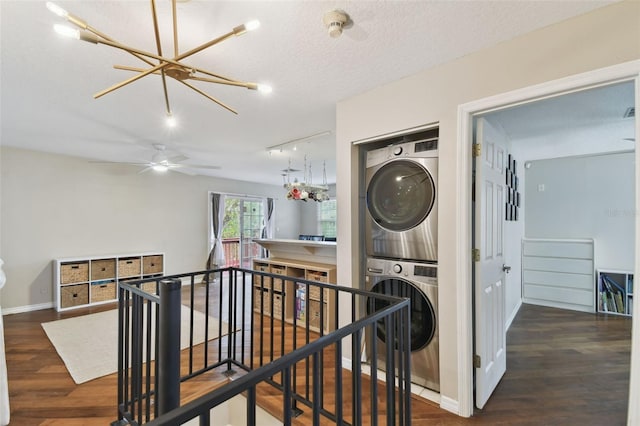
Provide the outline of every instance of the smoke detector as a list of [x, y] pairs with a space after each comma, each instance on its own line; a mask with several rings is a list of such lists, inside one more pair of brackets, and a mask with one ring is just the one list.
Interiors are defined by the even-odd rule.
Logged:
[[334, 10], [326, 13], [323, 17], [323, 22], [327, 29], [329, 34], [332, 38], [336, 38], [340, 36], [343, 30], [350, 22], [349, 17], [347, 13], [341, 10]]

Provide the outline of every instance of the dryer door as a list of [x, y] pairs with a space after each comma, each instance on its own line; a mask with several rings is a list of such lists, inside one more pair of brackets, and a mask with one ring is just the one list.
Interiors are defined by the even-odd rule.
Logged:
[[[380, 281], [371, 287], [370, 291], [376, 293], [409, 298], [411, 302], [411, 351], [413, 352], [421, 349], [425, 347], [430, 343], [434, 336], [436, 331], [436, 314], [431, 303], [425, 294], [414, 285], [405, 280], [399, 279], [388, 278]], [[367, 313], [370, 314], [387, 306], [385, 302], [381, 300], [369, 300], [367, 304]], [[387, 337], [385, 324], [382, 320], [377, 327], [377, 336], [382, 342], [386, 342]], [[401, 330], [395, 330], [397, 336]], [[398, 347], [398, 342], [396, 341], [394, 346]]]
[[405, 231], [421, 224], [428, 216], [434, 205], [436, 194], [434, 181], [428, 171], [417, 162], [406, 160], [396, 160], [386, 164], [376, 171], [369, 182], [367, 187], [366, 202], [369, 212], [373, 220], [385, 229], [392, 231]]

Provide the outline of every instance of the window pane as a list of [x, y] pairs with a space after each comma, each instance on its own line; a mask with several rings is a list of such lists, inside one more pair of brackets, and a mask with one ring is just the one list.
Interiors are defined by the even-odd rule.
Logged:
[[318, 204], [318, 228], [320, 233], [326, 237], [336, 237], [336, 219], [337, 215], [336, 204], [336, 199], [332, 199], [319, 203]]

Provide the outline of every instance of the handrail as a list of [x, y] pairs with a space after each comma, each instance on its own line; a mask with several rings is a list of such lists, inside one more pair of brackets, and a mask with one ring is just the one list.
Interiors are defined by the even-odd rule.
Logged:
[[[118, 420], [113, 425], [134, 424], [175, 425], [200, 416], [200, 424], [209, 424], [209, 410], [246, 391], [248, 424], [255, 424], [257, 386], [265, 382], [283, 393], [283, 424], [290, 424], [292, 416], [302, 412], [296, 407], [299, 402], [311, 408], [314, 425], [323, 417], [348, 426], [340, 402], [349, 397], [342, 385], [342, 340], [351, 338], [352, 358], [351, 377], [352, 425], [362, 424], [362, 408], [363, 390], [369, 390], [373, 412], [377, 413], [378, 387], [377, 377], [378, 351], [394, 354], [381, 361], [386, 362], [386, 425], [410, 425], [410, 336], [410, 300], [402, 298], [298, 278], [233, 267], [221, 268], [119, 283], [119, 291]], [[231, 375], [235, 367], [247, 372], [225, 385], [179, 407], [180, 381], [184, 382], [200, 374], [224, 366]], [[310, 333], [309, 302], [304, 320], [288, 319], [284, 305], [291, 302], [288, 289], [304, 289], [309, 298], [314, 287], [319, 305], [319, 331]], [[179, 290], [185, 278], [190, 300], [190, 345], [188, 349], [188, 373], [177, 380], [175, 375], [180, 369], [179, 340], [182, 291], [168, 291], [172, 287]], [[335, 370], [336, 413], [326, 411], [323, 400], [324, 350], [335, 345], [335, 363], [326, 366]], [[204, 341], [197, 364], [194, 359], [194, 307], [196, 283], [202, 284], [205, 324]], [[372, 343], [370, 388], [363, 389], [361, 349], [360, 345], [364, 336], [376, 336], [381, 329], [387, 334], [386, 344], [376, 350], [377, 343]], [[351, 318], [340, 318], [339, 309], [335, 309], [325, 331], [325, 321], [330, 313], [325, 311], [327, 299], [344, 302], [341, 295], [351, 299]], [[218, 336], [209, 338], [209, 319], [215, 311], [218, 317]], [[154, 331], [164, 337], [155, 339], [155, 349], [150, 345], [154, 320], [159, 324]], [[222, 333], [223, 311], [228, 315], [228, 332]], [[293, 347], [285, 354], [285, 334], [293, 339], [286, 347]], [[155, 371], [151, 372], [152, 352], [155, 356]], [[300, 332], [303, 336], [300, 347], [295, 338]], [[217, 305], [210, 307], [211, 298], [218, 299]], [[277, 297], [281, 298], [277, 310], [273, 299]], [[378, 425], [377, 414], [372, 419], [372, 425]], [[274, 333], [281, 339], [274, 343]], [[168, 356], [175, 359], [167, 364]], [[159, 348], [158, 340], [165, 342]], [[366, 302], [370, 309], [363, 309]], [[159, 295], [148, 293], [155, 290]], [[174, 336], [172, 341], [165, 336]]]
[[356, 332], [401, 309], [410, 307], [410, 299], [402, 299], [392, 296], [384, 296], [383, 299], [398, 303], [388, 307], [365, 319], [359, 320], [322, 337], [315, 341], [283, 356], [278, 359], [255, 370], [250, 374], [241, 377], [220, 388], [198, 398], [148, 423], [149, 426], [164, 425], [175, 425], [195, 418], [194, 412], [203, 410], [207, 411], [254, 386], [270, 377], [282, 372], [285, 368], [298, 362]]

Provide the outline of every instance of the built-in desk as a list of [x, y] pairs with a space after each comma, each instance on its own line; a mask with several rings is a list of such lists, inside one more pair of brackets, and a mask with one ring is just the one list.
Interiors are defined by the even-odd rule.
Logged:
[[284, 239], [258, 239], [253, 240], [269, 251], [269, 258], [276, 258], [298, 260], [336, 265], [336, 242], [314, 241], [306, 240]]
[[295, 321], [297, 325], [304, 326], [308, 323], [310, 329], [319, 331], [320, 325], [321, 309], [325, 332], [335, 330], [335, 292], [325, 288], [322, 293], [320, 286], [302, 283], [296, 280], [306, 280], [332, 284], [336, 284], [336, 271], [335, 242], [322, 242], [302, 240], [262, 240], [254, 240], [269, 251], [269, 258], [253, 259], [253, 269], [282, 276], [284, 278], [270, 278], [258, 275], [254, 276], [254, 310], [261, 313], [291, 322]]

